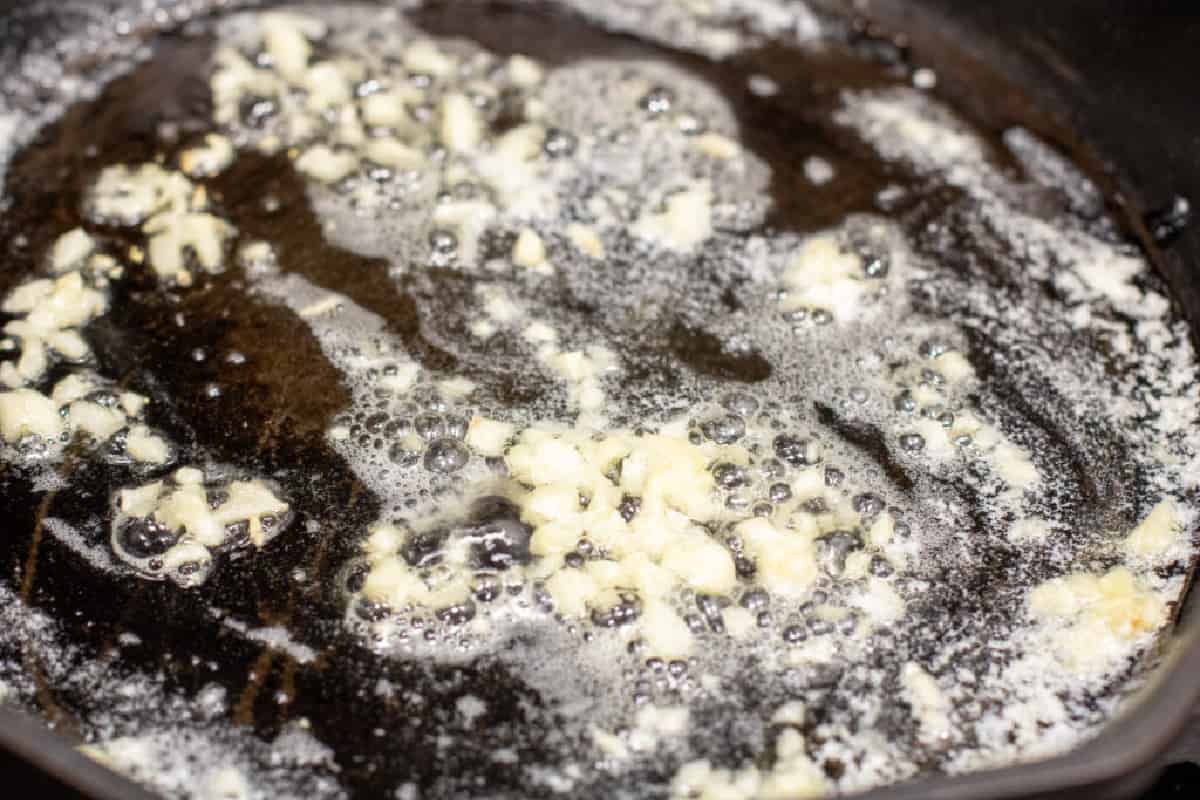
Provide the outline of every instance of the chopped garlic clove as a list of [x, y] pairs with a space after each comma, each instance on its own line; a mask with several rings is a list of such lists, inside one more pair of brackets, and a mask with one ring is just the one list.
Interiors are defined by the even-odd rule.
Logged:
[[180, 169], [187, 175], [198, 178], [216, 176], [226, 169], [234, 162], [235, 154], [232, 142], [226, 137], [218, 134], [206, 134], [203, 145], [185, 150], [180, 156]]
[[57, 406], [51, 399], [32, 389], [20, 388], [10, 391], [0, 392], [0, 433], [7, 442], [14, 443], [27, 435], [36, 435], [46, 439], [57, 439], [64, 430], [63, 420], [59, 415]]
[[343, 179], [358, 170], [358, 158], [353, 153], [335, 151], [325, 145], [316, 145], [306, 150], [295, 162], [296, 168], [306, 176], [324, 183], [334, 183]]
[[483, 122], [478, 109], [466, 95], [459, 93], [450, 93], [443, 98], [440, 109], [441, 118], [440, 133], [441, 142], [452, 153], [459, 154], [473, 152], [479, 145], [483, 137]]

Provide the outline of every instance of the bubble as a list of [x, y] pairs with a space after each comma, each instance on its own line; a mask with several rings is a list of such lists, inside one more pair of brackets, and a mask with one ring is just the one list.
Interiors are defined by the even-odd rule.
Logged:
[[875, 517], [884, 510], [885, 505], [883, 500], [877, 495], [868, 492], [856, 495], [852, 499], [852, 506], [855, 511], [866, 518]]
[[530, 559], [529, 544], [532, 528], [521, 520], [519, 509], [510, 501], [501, 496], [485, 496], [475, 501], [471, 510], [471, 515], [465, 527], [456, 533], [469, 543], [472, 563], [477, 569], [503, 570], [515, 565], [527, 563]]
[[1188, 226], [1192, 218], [1192, 209], [1191, 204], [1187, 198], [1176, 194], [1171, 199], [1170, 204], [1146, 214], [1144, 218], [1145, 223], [1153, 239], [1161, 246], [1167, 245], [1174, 241]]
[[707, 125], [703, 119], [691, 114], [681, 114], [675, 119], [676, 126], [680, 133], [686, 136], [694, 136], [704, 132], [707, 128]]
[[800, 507], [809, 514], [818, 515], [829, 513], [829, 505], [825, 498], [818, 496], [806, 500]]
[[238, 546], [249, 542], [249, 520], [241, 520], [230, 523], [225, 526], [226, 540], [234, 543]]
[[701, 426], [702, 433], [710, 440], [718, 444], [725, 445], [734, 443], [743, 437], [746, 431], [745, 421], [739, 416], [728, 415], [705, 421]]
[[783, 477], [786, 473], [786, 467], [782, 462], [775, 458], [771, 458], [764, 461], [760, 467], [763, 477], [769, 480]]
[[558, 128], [551, 128], [547, 131], [543, 144], [543, 153], [552, 158], [568, 157], [575, 153], [577, 145], [577, 139], [573, 134]]
[[426, 411], [433, 414], [445, 414], [449, 409], [449, 405], [445, 399], [435, 392], [430, 392], [422, 399], [422, 403]]
[[118, 541], [122, 550], [134, 558], [143, 559], [162, 555], [179, 540], [179, 533], [171, 530], [151, 518], [130, 518], [123, 522], [118, 531]]
[[827, 467], [825, 471], [825, 486], [832, 488], [836, 488], [841, 486], [845, 478], [845, 474], [840, 469], [833, 467]]
[[752, 612], [760, 611], [768, 607], [770, 602], [770, 595], [765, 591], [757, 588], [748, 590], [741, 596], [740, 601], [741, 606]]
[[239, 105], [239, 111], [242, 121], [248, 126], [255, 129], [260, 129], [272, 117], [277, 113], [278, 107], [274, 100], [259, 96], [248, 95], [242, 99]]
[[442, 417], [436, 414], [428, 413], [417, 416], [413, 423], [415, 432], [422, 438], [428, 440], [432, 440], [442, 438], [447, 436], [445, 421]]
[[818, 459], [810, 459], [810, 441], [788, 434], [781, 434], [774, 438], [773, 445], [774, 453], [783, 461], [795, 467], [802, 467], [817, 463]]
[[886, 578], [893, 574], [894, 570], [891, 564], [884, 558], [880, 556], [874, 556], [870, 563], [869, 570], [871, 574], [877, 577]]
[[465, 419], [457, 417], [448, 417], [443, 420], [444, 430], [444, 436], [457, 439], [464, 439], [469, 425]]
[[931, 340], [925, 340], [920, 343], [918, 347], [918, 352], [921, 357], [928, 359], [934, 359], [944, 354], [947, 349], [943, 343]]
[[86, 400], [97, 404], [107, 408], [114, 408], [118, 405], [119, 397], [117, 393], [113, 391], [105, 389], [101, 389], [90, 393], [86, 396]]
[[622, 518], [627, 522], [631, 522], [641, 508], [641, 499], [636, 497], [624, 496], [618, 506], [618, 510]]
[[486, 603], [491, 602], [499, 597], [501, 593], [501, 587], [499, 583], [496, 579], [489, 576], [486, 576], [479, 579], [473, 591], [473, 595], [477, 601]]
[[911, 392], [906, 389], [897, 394], [893, 400], [893, 407], [898, 411], [907, 413], [911, 413], [915, 411], [917, 407], [917, 403]]
[[712, 595], [704, 594], [697, 594], [695, 600], [697, 608], [707, 621], [719, 620], [721, 616], [721, 604], [718, 598]]
[[461, 602], [439, 610], [436, 615], [438, 620], [450, 625], [462, 625], [474, 618], [476, 614], [476, 606], [474, 602], [470, 600], [465, 600]]
[[373, 164], [367, 169], [367, 177], [371, 180], [377, 183], [385, 183], [389, 181], [394, 177], [394, 173], [390, 168]]
[[790, 499], [792, 495], [791, 487], [785, 483], [780, 482], [771, 485], [768, 491], [768, 495], [772, 502], [777, 503], [783, 503]]
[[429, 243], [431, 251], [431, 259], [435, 266], [445, 266], [453, 262], [457, 258], [458, 240], [454, 233], [441, 229], [434, 229], [429, 236]]
[[390, 418], [388, 414], [382, 412], [378, 412], [369, 416], [364, 420], [363, 424], [366, 430], [371, 433], [380, 433], [384, 431]]
[[889, 259], [883, 255], [872, 253], [864, 253], [860, 256], [863, 262], [863, 270], [866, 277], [870, 279], [881, 279], [886, 277], [890, 270]]
[[860, 404], [867, 402], [868, 398], [868, 394], [867, 390], [861, 387], [854, 387], [850, 390], [849, 395], [850, 399], [854, 402]]
[[730, 463], [722, 463], [713, 468], [714, 479], [720, 488], [728, 490], [743, 486], [748, 483], [749, 477], [744, 467]]
[[459, 200], [474, 200], [485, 196], [486, 191], [482, 185], [474, 181], [460, 181], [451, 188], [450, 196], [454, 199]]
[[607, 628], [618, 627], [635, 621], [640, 615], [641, 609], [640, 604], [635, 598], [623, 598], [620, 602], [607, 609], [597, 609], [592, 611], [591, 616], [592, 623], [598, 627]]
[[796, 644], [805, 641], [808, 637], [807, 631], [803, 626], [797, 625], [790, 625], [783, 630], [782, 637], [784, 642], [788, 644]]
[[906, 433], [899, 436], [899, 444], [902, 449], [909, 452], [917, 452], [923, 450], [926, 444], [925, 440], [921, 435], [914, 433]]
[[668, 112], [672, 107], [675, 101], [675, 94], [671, 89], [661, 86], [654, 86], [638, 102], [639, 107], [652, 115], [659, 115]]
[[726, 498], [725, 505], [731, 510], [740, 512], [749, 508], [751, 503], [750, 498], [740, 494], [735, 494]]
[[179, 565], [176, 570], [176, 574], [172, 578], [180, 585], [186, 588], [203, 584], [211, 567], [211, 558], [205, 555], [205, 558], [186, 562]]
[[840, 576], [845, 567], [845, 562], [848, 555], [864, 546], [862, 539], [858, 534], [848, 531], [835, 531], [817, 538], [816, 542], [818, 550], [818, 560], [827, 573], [834, 577]]
[[830, 634], [834, 632], [836, 627], [834, 622], [829, 620], [814, 617], [809, 619], [807, 623], [809, 632], [814, 636], [822, 636]]
[[401, 443], [395, 443], [389, 448], [388, 455], [389, 461], [394, 464], [401, 467], [410, 467], [416, 464], [420, 459], [420, 452], [415, 450], [410, 449]]

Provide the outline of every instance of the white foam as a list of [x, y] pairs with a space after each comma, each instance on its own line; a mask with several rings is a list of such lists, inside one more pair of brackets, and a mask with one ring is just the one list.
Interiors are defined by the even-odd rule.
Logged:
[[[811, 610], [785, 598], [772, 599], [771, 620], [739, 641], [708, 631], [685, 676], [643, 668], [627, 650], [637, 626], [609, 630], [563, 624], [540, 610], [532, 587], [431, 641], [396, 622], [356, 626], [379, 637], [368, 645], [387, 657], [461, 663], [487, 652], [513, 669], [569, 722], [552, 748], [560, 762], [528, 765], [526, 777], [556, 792], [620, 781], [577, 756], [592, 724], [615, 730], [635, 723], [637, 703], [656, 693], [729, 721], [737, 746], [767, 753], [768, 720], [739, 706], [736, 686], [752, 684], [771, 699], [768, 711], [807, 692], [803, 682], [828, 669], [841, 670], [872, 690], [837, 689], [849, 711], [832, 710], [807, 747], [809, 757], [856, 765], [836, 782], [846, 792], [918, 774], [916, 719], [883, 689], [910, 656], [942, 695], [926, 692], [925, 726], [952, 729], [926, 743], [956, 771], [1057, 752], [1090, 734], [1118, 704], [1111, 698], [1082, 718], [1072, 692], [1109, 690], [1110, 675], [1081, 678], [1052, 664], [1036, 626], [1019, 624], [1001, 641], [975, 616], [919, 651], [925, 624], [915, 610], [946, 575], [978, 570], [978, 519], [1003, 548], [1010, 515], [1044, 518], [1057, 531], [1078, 526], [1051, 501], [1053, 491], [1078, 492], [1052, 443], [981, 376], [936, 379], [937, 361], [920, 352], [925, 342], [968, 353], [975, 335], [1000, 344], [994, 371], [1042, 416], [1073, 434], [1099, 420], [1114, 430], [1142, 477], [1127, 490], [1142, 501], [1195, 482], [1194, 358], [1182, 322], [1170, 320], [1165, 299], [1141, 286], [1148, 265], [1069, 218], [1044, 219], [1023, 208], [1017, 185], [988, 164], [989, 147], [931, 97], [908, 89], [849, 94], [837, 119], [899, 165], [958, 188], [973, 205], [965, 210], [1002, 241], [1023, 270], [1013, 289], [1025, 302], [1002, 302], [993, 285], [920, 255], [895, 224], [869, 216], [850, 218], [831, 232], [868, 255], [886, 255], [889, 268], [849, 312], [828, 323], [780, 317], [776, 290], [803, 237], [757, 230], [769, 209], [769, 168], [751, 153], [708, 161], [675, 126], [689, 115], [736, 139], [732, 112], [711, 88], [663, 64], [582, 62], [548, 73], [540, 96], [542, 120], [578, 135], [576, 156], [538, 176], [538, 189], [555, 195], [541, 207], [515, 203], [487, 221], [501, 229], [533, 224], [545, 243], [558, 280], [600, 309], [593, 317], [543, 305], [541, 275], [506, 272], [508, 265], [466, 257], [458, 266], [478, 280], [504, 282], [516, 310], [486, 335], [518, 337], [535, 320], [553, 331], [564, 351], [601, 344], [633, 353], [621, 367], [632, 375], [640, 333], [677, 318], [702, 326], [730, 352], [756, 350], [772, 365], [772, 374], [749, 389], [767, 414], [749, 413], [742, 443], [758, 451], [747, 485], [732, 492], [728, 520], [743, 518], [781, 476], [763, 474], [762, 463], [780, 429], [818, 442], [823, 464], [787, 473], [797, 502], [821, 498], [838, 506], [839, 491], [825, 492], [823, 468], [837, 466], [848, 494], [871, 490], [907, 524], [908, 534], [873, 529], [855, 580], [829, 581], [832, 598]], [[304, 320], [350, 390], [352, 405], [330, 441], [391, 515], [430, 522], [431, 512], [460, 513], [463, 496], [496, 480], [479, 458], [470, 460], [453, 495], [411, 510], [406, 500], [450, 485], [423, 470], [400, 466], [350, 430], [375, 411], [411, 416], [427, 404], [451, 415], [493, 404], [485, 371], [458, 376], [411, 369], [390, 385], [385, 370], [413, 363], [382, 318], [311, 281], [287, 273], [286, 252], [280, 274], [254, 275], [251, 290], [285, 304]], [[443, 178], [430, 172], [380, 188], [358, 176], [337, 187], [310, 186], [310, 196], [332, 242], [365, 255], [387, 256], [397, 279], [429, 262], [430, 206]], [[674, 4], [586, 4], [586, 14], [709, 54], [728, 54], [752, 39], [724, 26], [729, 13], [748, 14], [751, 29], [810, 39], [819, 28], [802, 5], [744, 0], [712, 3], [698, 16]], [[628, 237], [636, 219], [659, 211], [672, 193], [701, 179], [711, 182], [713, 226], [697, 247], [711, 276], [737, 286], [742, 310], [726, 312], [685, 255]], [[165, 759], [164, 792], [197, 785], [196, 765], [171, 760], [178, 750], [199, 750], [258, 784], [254, 769], [217, 730], [199, 736], [144, 715], [136, 725], [110, 725], [93, 733], [102, 739], [128, 735], [134, 766]], [[608, 416], [682, 431], [719, 413], [725, 382], [680, 371], [672, 388], [625, 382], [607, 397]], [[1015, 584], [997, 587], [997, 605], [1021, 608], [1020, 591], [1106, 546], [1102, 530], [1022, 542], [1012, 557]], [[361, 9], [322, 11], [334, 25], [328, 45], [378, 65], [381, 52], [413, 32], [386, 10], [375, 26]], [[488, 415], [515, 424], [570, 425], [580, 422], [558, 386], [525, 407], [486, 407]], [[695, 757], [726, 758], [731, 742], [695, 728], [692, 736], [640, 763], [669, 769]], [[1040, 342], [1082, 328], [1115, 341], [1112, 375], [1077, 342], [1069, 354]], [[604, 260], [559, 248], [555, 235], [582, 219], [604, 243]], [[225, 621], [241, 635], [309, 661], [315, 654], [282, 631]], [[971, 442], [933, 441], [941, 411], [980, 418]], [[656, 84], [671, 87], [679, 114], [648, 122], [638, 100]], [[512, 376], [539, 372], [538, 343], [521, 339], [499, 365]], [[894, 404], [904, 389], [931, 415], [920, 423], [926, 446], [907, 450], [895, 446], [918, 420]], [[848, 619], [856, 624], [784, 647], [785, 630]], [[878, 626], [894, 626], [896, 659], [871, 667]], [[430, 401], [440, 383], [459, 376], [479, 384], [473, 395]], [[1017, 486], [1010, 466], [1030, 457], [1042, 481]], [[829, 416], [861, 432], [858, 446], [830, 430]], [[981, 652], [1001, 653], [982, 675], [964, 666]], [[891, 468], [863, 450], [864, 437], [886, 448]], [[243, 19], [224, 26], [228, 37], [247, 36], [253, 24]], [[1100, 445], [1081, 443], [1084, 459], [1108, 458]], [[1052, 284], [1067, 300], [1049, 302], [1035, 288]], [[861, 723], [898, 717], [898, 733]], [[1032, 179], [1062, 174], [1062, 165], [1029, 170]], [[78, 548], [73, 532], [55, 523], [50, 532]], [[953, 319], [937, 311], [939, 296], [957, 304]], [[468, 699], [460, 716], [473, 719], [486, 712]], [[866, 577], [878, 557], [893, 574]], [[467, 44], [445, 44], [457, 54], [482, 56]], [[1040, 396], [1043, 378], [1049, 378], [1058, 402]], [[1153, 579], [1158, 592], [1178, 590], [1177, 581]], [[858, 621], [844, 613], [851, 606], [871, 612]]]

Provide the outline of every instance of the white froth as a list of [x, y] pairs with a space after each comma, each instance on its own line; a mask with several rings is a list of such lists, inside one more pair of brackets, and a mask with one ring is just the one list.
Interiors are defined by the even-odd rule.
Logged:
[[[264, 151], [304, 144], [295, 162], [330, 241], [361, 254], [388, 258], [393, 278], [434, 263], [479, 278], [474, 337], [509, 336], [520, 355], [504, 364], [552, 380], [553, 396], [522, 408], [495, 407], [480, 376], [437, 373], [419, 365], [379, 315], [286, 269], [250, 269], [276, 260], [265, 242], [244, 260], [251, 291], [283, 304], [305, 322], [350, 392], [351, 406], [328, 433], [331, 444], [386, 509], [363, 547], [370, 569], [363, 596], [391, 603], [396, 618], [362, 624], [351, 599], [345, 618], [384, 656], [462, 662], [487, 653], [512, 667], [570, 722], [566, 734], [614, 762], [678, 766], [676, 796], [796, 796], [867, 788], [918, 773], [908, 735], [961, 771], [1057, 752], [1075, 743], [1116, 706], [1082, 720], [1064, 696], [1081, 687], [1097, 690], [1151, 640], [1177, 581], [1157, 578], [1147, 565], [1183, 556], [1193, 511], [1171, 493], [1194, 479], [1194, 356], [1163, 295], [1145, 287], [1146, 261], [1067, 220], [1037, 218], [1015, 202], [1018, 187], [988, 164], [989, 147], [929, 95], [908, 89], [848, 94], [835, 119], [897, 164], [960, 188], [1033, 279], [1054, 286], [1070, 306], [994, 307], [992, 286], [967, 285], [962, 302], [978, 317], [1002, 316], [1014, 377], [1051, 374], [1075, 425], [1090, 416], [1115, 422], [1147, 478], [1139, 499], [1169, 504], [1100, 546], [1138, 571], [1063, 578], [1077, 554], [1046, 495], [1065, 486], [1054, 455], [1004, 402], [972, 404], [991, 389], [970, 361], [972, 333], [914, 302], [918, 288], [938, 287], [948, 270], [916, 253], [894, 223], [860, 215], [812, 236], [758, 231], [769, 209], [770, 168], [741, 145], [732, 112], [713, 88], [665, 64], [584, 61], [552, 70], [523, 57], [502, 62], [467, 44], [424, 39], [390, 11], [383, 26], [364, 24], [363, 9], [329, 9], [317, 23], [288, 15], [223, 23], [224, 40], [271, 53], [271, 70], [225, 50], [214, 86], [217, 119], [234, 140]], [[1004, 640], [939, 641], [930, 656], [873, 670], [865, 666], [882, 628], [916, 636], [921, 595], [950, 568], [973, 565], [971, 503], [1029, 576], [1029, 620]], [[773, 373], [752, 388], [753, 409], [719, 381], [684, 374], [679, 390], [627, 388], [628, 362], [596, 323], [537, 302], [539, 283], [553, 272], [581, 295], [626, 310], [629, 326], [685, 314], [719, 338], [725, 354], [761, 352]], [[286, 793], [239, 749], [249, 737], [146, 714], [89, 732], [98, 757], [167, 793], [240, 797]], [[433, 623], [436, 614], [472, 603], [465, 549], [448, 553], [443, 567], [417, 575], [397, 554], [407, 535], [461, 515], [475, 496], [496, 492], [515, 501], [536, 535], [531, 566], [498, 575], [518, 590], [459, 625]], [[609, 24], [715, 56], [729, 55], [764, 32], [809, 42], [820, 26], [803, 5], [762, 0], [694, 0], [684, 3], [568, 3]], [[869, 683], [898, 678], [908, 709], [896, 740], [835, 715], [804, 740], [789, 679], [846, 669]], [[149, 266], [187, 286], [183, 256], [190, 246], [212, 272], [224, 267], [223, 241], [235, 231], [181, 184], [175, 215], [149, 223]], [[719, 763], [727, 746], [691, 724], [726, 700], [721, 681], [758, 680], [779, 713], [737, 718], [738, 741], [771, 765]], [[497, 94], [481, 75], [459, 82], [457, 70], [474, 58], [493, 65], [523, 93], [528, 124], [493, 138], [469, 92]], [[1110, 339], [1123, 372], [1058, 360], [1023, 338], [1076, 325]], [[662, 286], [702, 256], [740, 282], [745, 309], [725, 314], [700, 293], [680, 301]], [[7, 440], [60, 433], [54, 397], [21, 388], [0, 416]], [[404, 69], [433, 77], [433, 89], [390, 87], [357, 103], [351, 86], [398, 47]], [[561, 764], [528, 766], [527, 779], [562, 794], [606, 778], [565, 744]], [[359, 430], [377, 415], [464, 423], [456, 436], [399, 431], [381, 448]], [[281, 98], [280, 126], [255, 136], [237, 127], [237, 99], [252, 88]], [[639, 559], [624, 551], [620, 487], [669, 535], [650, 546], [653, 525], [638, 530]], [[281, 630], [223, 621], [239, 635], [310, 663], [316, 654]], [[832, 432], [829, 418], [878, 438], [892, 469]], [[770, 591], [769, 611], [749, 603], [750, 581], [733, 573], [733, 551], [757, 561], [756, 584]], [[225, 168], [227, 152], [212, 141], [183, 165], [198, 177]], [[627, 626], [591, 626], [589, 619], [628, 602], [636, 593], [641, 619]], [[892, 697], [850, 692], [851, 714], [874, 719], [895, 705]], [[100, 565], [101, 555], [65, 522], [47, 519], [49, 533]], [[103, 439], [122, 421], [80, 404], [75, 422]], [[22, 343], [30, 354], [6, 374], [16, 388], [42, 374], [38, 347]], [[982, 676], [963, 666], [974, 648], [1012, 654]], [[64, 269], [82, 264], [92, 245], [76, 235], [61, 243]], [[546, 154], [552, 128], [574, 133], [573, 155], [555, 160]], [[720, 436], [734, 408], [743, 428], [726, 448], [687, 444]], [[638, 456], [638, 446], [681, 443], [666, 466]], [[490, 709], [469, 695], [454, 708], [470, 727]], [[566, 564], [584, 535], [610, 557]], [[833, 178], [838, 167], [810, 159], [805, 175], [818, 186]], [[831, 785], [818, 766], [825, 758], [856, 765]], [[521, 459], [537, 437], [574, 442], [575, 454], [544, 447]], [[151, 209], [116, 203], [109, 210], [140, 226]], [[416, 125], [405, 108], [429, 101], [432, 125]], [[617, 480], [607, 477], [613, 445], [628, 445]], [[319, 38], [344, 61], [312, 63]], [[453, 258], [435, 252], [434, 234], [453, 234]], [[499, 477], [485, 459], [500, 460], [521, 486]], [[1064, 173], [1043, 158], [1030, 179]], [[496, 257], [490, 234], [516, 235]], [[634, 419], [646, 431], [619, 429], [612, 419]], [[509, 646], [524, 635], [538, 643], [531, 652]], [[1020, 135], [1005, 137], [1014, 150], [1034, 147]], [[1092, 659], [1081, 643], [1099, 640], [1104, 651]], [[641, 704], [669, 690], [674, 705]], [[390, 131], [369, 141], [363, 121]], [[67, 357], [73, 341], [44, 339]], [[415, 634], [414, 618], [445, 639]], [[1003, 699], [972, 714], [978, 696]], [[793, 464], [785, 471], [766, 464], [773, 454]], [[611, 268], [633, 263], [615, 287]], [[731, 14], [746, 22], [747, 34], [730, 29]], [[764, 732], [784, 725], [772, 749]], [[436, 498], [406, 506], [422, 490]], [[1164, 389], [1144, 396], [1140, 380]], [[976, 495], [965, 503], [948, 485]]]

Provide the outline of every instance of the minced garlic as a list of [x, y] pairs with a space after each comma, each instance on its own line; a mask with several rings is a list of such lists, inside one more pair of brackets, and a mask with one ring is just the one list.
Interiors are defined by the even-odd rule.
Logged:
[[1104, 574], [1076, 573], [1041, 584], [1029, 593], [1029, 610], [1034, 618], [1053, 627], [1052, 642], [1059, 660], [1071, 670], [1086, 672], [1108, 667], [1127, 654], [1129, 642], [1152, 633], [1165, 623], [1167, 616], [1166, 604], [1160, 596], [1124, 567], [1115, 567]]

